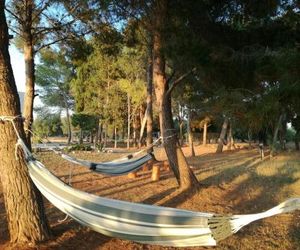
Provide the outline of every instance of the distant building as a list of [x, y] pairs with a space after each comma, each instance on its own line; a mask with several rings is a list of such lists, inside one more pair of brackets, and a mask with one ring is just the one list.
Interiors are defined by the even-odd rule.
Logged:
[[24, 92], [18, 92], [19, 97], [20, 101], [20, 106], [21, 104], [20, 109], [21, 107], [21, 113], [23, 113], [24, 104], [24, 100], [25, 94]]

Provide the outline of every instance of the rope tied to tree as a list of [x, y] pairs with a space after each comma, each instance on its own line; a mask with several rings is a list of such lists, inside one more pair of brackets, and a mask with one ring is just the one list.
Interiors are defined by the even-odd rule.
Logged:
[[176, 129], [170, 128], [172, 129], [166, 129], [164, 130], [164, 134], [165, 135], [161, 136], [162, 140], [162, 144], [164, 144], [169, 140], [174, 137], [177, 136]]
[[32, 154], [26, 146], [19, 133], [16, 126], [15, 121], [19, 119], [23, 121], [26, 119], [20, 115], [16, 115], [18, 116], [0, 116], [0, 122], [10, 122], [12, 125], [18, 139], [15, 145], [15, 156], [16, 160], [19, 160], [18, 155], [18, 148], [20, 147], [22, 148], [26, 158], [32, 157]]
[[18, 131], [16, 127], [16, 125], [14, 121], [18, 119], [21, 119], [23, 121], [24, 119], [25, 118], [20, 115], [16, 115], [18, 116], [0, 116], [0, 121], [4, 122], [6, 121], [11, 122], [18, 138], [21, 138]]

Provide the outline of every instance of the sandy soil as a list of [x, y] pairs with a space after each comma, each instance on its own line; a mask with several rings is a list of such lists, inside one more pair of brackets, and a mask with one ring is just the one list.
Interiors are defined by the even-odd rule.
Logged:
[[[261, 161], [257, 149], [245, 149], [242, 144], [240, 149], [233, 151], [226, 151], [221, 154], [214, 154], [216, 145], [206, 145], [208, 147], [196, 146], [196, 157], [188, 157], [188, 161], [202, 186], [197, 192], [189, 193], [178, 191], [175, 179], [171, 172], [163, 170], [159, 181], [155, 182], [151, 181], [151, 171], [139, 171], [136, 179], [130, 179], [126, 176], [116, 177], [110, 177], [93, 173], [83, 167], [73, 165], [63, 160], [58, 156], [49, 152], [40, 152], [37, 156], [49, 169], [63, 180], [68, 181], [69, 171], [73, 168], [72, 186], [75, 188], [106, 197], [130, 201], [174, 207], [197, 211], [212, 212], [222, 214], [234, 214], [255, 213], [265, 210], [290, 197], [300, 197], [300, 153], [286, 152], [275, 157]], [[220, 242], [218, 246], [211, 249], [300, 249], [300, 212], [269, 218], [249, 225], [236, 234]], [[45, 201], [47, 215], [53, 231], [54, 236], [52, 240], [44, 243], [34, 249], [128, 249], [177, 249], [175, 248], [146, 245], [104, 236], [80, 225], [71, 219], [62, 222], [58, 221], [64, 218], [64, 214], [52, 206], [49, 202]], [[16, 248], [10, 246], [2, 193], [0, 187], [0, 249]], [[122, 153], [100, 153], [80, 152], [75, 154], [76, 157], [98, 161], [104, 161], [121, 157]], [[155, 154], [158, 160], [166, 159], [163, 149], [156, 149]], [[196, 247], [184, 249], [209, 249], [208, 247]], [[189, 148], [184, 148], [185, 155], [189, 156]]]

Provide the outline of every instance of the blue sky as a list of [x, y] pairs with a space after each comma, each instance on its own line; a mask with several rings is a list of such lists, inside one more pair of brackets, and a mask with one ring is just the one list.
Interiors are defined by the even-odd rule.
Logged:
[[18, 91], [23, 92], [25, 92], [25, 70], [24, 59], [23, 54], [18, 51], [16, 47], [12, 44], [11, 44], [9, 48], [10, 58], [11, 56], [11, 62], [14, 74], [15, 80], [17, 85]]
[[[14, 76], [18, 91], [19, 92], [25, 92], [25, 68], [24, 57], [22, 53], [12, 44], [9, 47], [9, 51], [11, 60], [11, 64], [13, 69]], [[36, 97], [34, 101], [34, 105], [35, 107], [43, 105], [39, 97]]]

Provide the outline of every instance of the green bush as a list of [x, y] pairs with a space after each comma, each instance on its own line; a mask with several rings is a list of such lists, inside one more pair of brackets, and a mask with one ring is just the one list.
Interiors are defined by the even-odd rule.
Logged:
[[288, 128], [286, 134], [286, 138], [287, 142], [290, 142], [295, 140], [296, 131], [292, 128]]
[[67, 148], [66, 150], [67, 152], [76, 151], [92, 151], [92, 147], [90, 145], [76, 144], [77, 145], [73, 145]]

